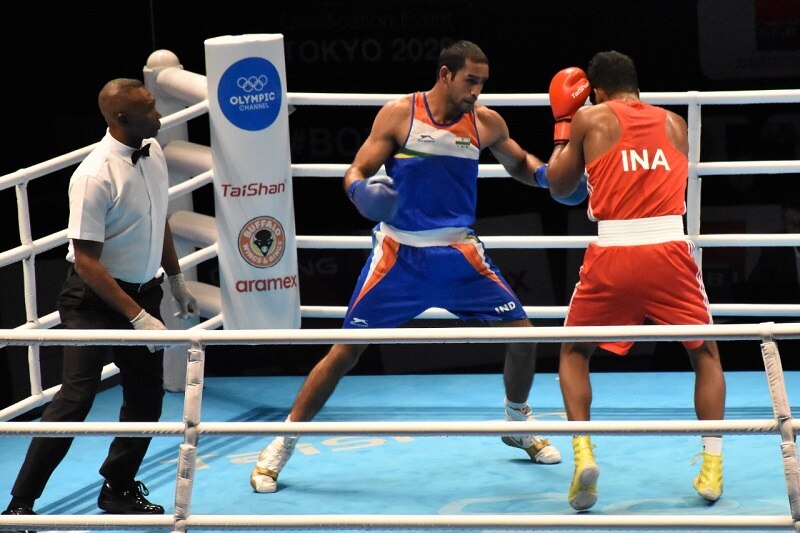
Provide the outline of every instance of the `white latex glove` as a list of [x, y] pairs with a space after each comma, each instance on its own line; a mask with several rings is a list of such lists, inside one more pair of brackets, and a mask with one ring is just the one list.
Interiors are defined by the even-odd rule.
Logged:
[[[142, 309], [136, 317], [130, 321], [135, 330], [167, 330], [166, 326], [160, 321]], [[152, 353], [164, 348], [164, 346], [146, 345], [149, 351]]]
[[185, 319], [199, 316], [199, 311], [198, 304], [196, 299], [186, 285], [183, 272], [172, 276], [168, 276], [171, 291], [179, 310], [173, 316]]

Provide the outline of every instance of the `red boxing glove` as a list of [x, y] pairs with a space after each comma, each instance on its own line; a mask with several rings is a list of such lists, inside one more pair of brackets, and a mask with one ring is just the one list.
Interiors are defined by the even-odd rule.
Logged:
[[572, 117], [579, 108], [583, 106], [591, 91], [591, 86], [583, 70], [577, 67], [569, 67], [558, 72], [553, 78], [549, 87], [549, 96], [551, 108], [556, 121], [554, 133], [554, 143], [559, 144], [568, 142]]

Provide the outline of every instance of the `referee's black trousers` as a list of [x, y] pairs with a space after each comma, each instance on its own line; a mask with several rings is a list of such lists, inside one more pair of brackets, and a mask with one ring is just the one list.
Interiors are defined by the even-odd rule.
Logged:
[[[119, 369], [123, 397], [118, 420], [125, 422], [155, 422], [160, 418], [164, 393], [163, 382], [163, 350], [152, 353], [144, 346], [63, 346], [62, 386], [42, 414], [41, 421], [85, 421], [99, 388], [103, 365], [113, 361]], [[70, 267], [67, 277], [58, 298], [58, 308], [63, 326], [68, 329], [132, 329], [130, 322], [100, 299]], [[48, 480], [71, 446], [73, 438], [36, 437], [32, 440], [12, 491], [12, 496], [34, 500], [41, 495]], [[102, 476], [113, 484], [133, 481], [141, 465], [150, 443], [151, 437], [115, 437], [111, 443], [108, 454], [99, 471]], [[159, 308], [163, 292], [158, 284], [143, 292], [127, 291], [130, 296], [154, 317], [161, 319]]]

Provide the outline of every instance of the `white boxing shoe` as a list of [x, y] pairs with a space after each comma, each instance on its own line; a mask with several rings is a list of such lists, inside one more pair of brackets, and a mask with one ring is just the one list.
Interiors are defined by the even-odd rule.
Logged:
[[[547, 440], [536, 435], [525, 435], [523, 436], [503, 436], [501, 440], [506, 445], [522, 449], [528, 454], [533, 462], [541, 464], [556, 464], [561, 462], [561, 455], [558, 449]], [[524, 408], [520, 409], [513, 408], [506, 405], [505, 410], [506, 416], [506, 420], [515, 421], [528, 421], [531, 417], [531, 410], [530, 406], [526, 404]]]
[[277, 479], [279, 474], [290, 458], [295, 448], [298, 438], [296, 437], [276, 437], [261, 453], [255, 467], [251, 473], [250, 479], [250, 483], [253, 489], [259, 493], [274, 493], [277, 489]]

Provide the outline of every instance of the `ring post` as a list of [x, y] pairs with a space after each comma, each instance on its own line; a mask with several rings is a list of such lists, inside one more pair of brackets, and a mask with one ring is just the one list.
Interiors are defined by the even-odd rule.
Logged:
[[300, 304], [294, 218], [283, 34], [254, 34], [211, 38], [205, 41], [210, 131], [213, 165], [221, 301], [225, 329], [300, 328]]

